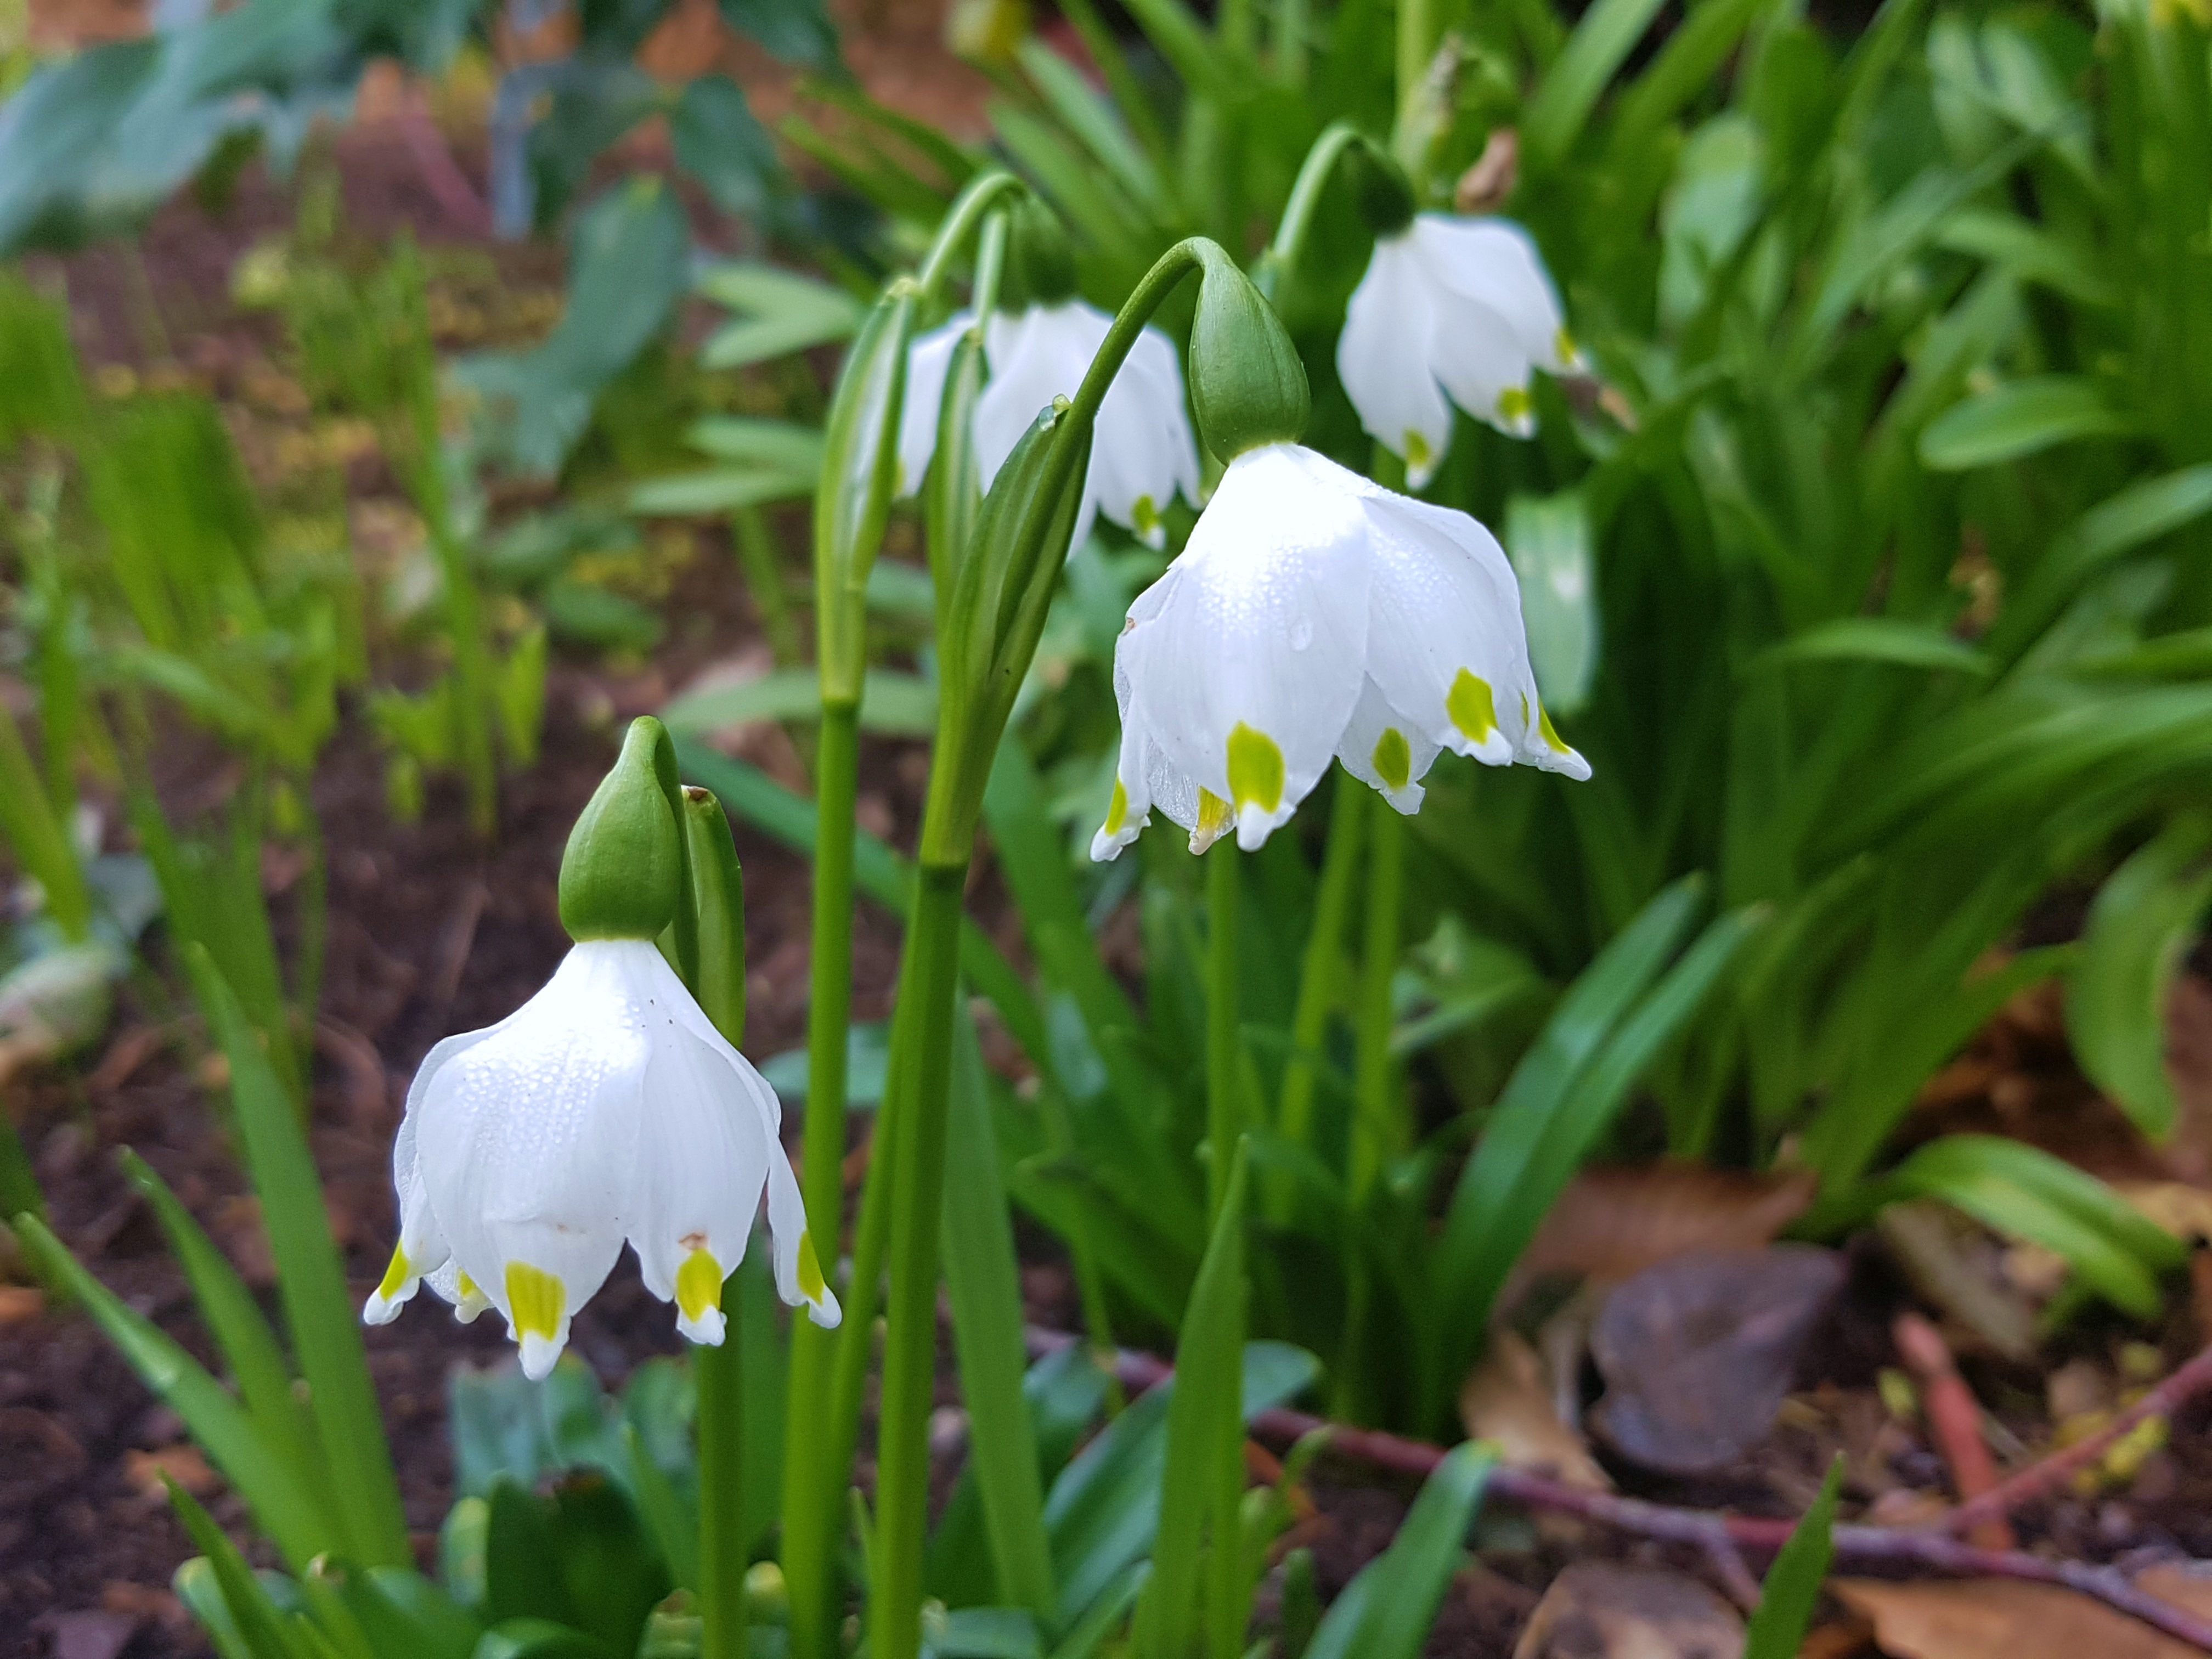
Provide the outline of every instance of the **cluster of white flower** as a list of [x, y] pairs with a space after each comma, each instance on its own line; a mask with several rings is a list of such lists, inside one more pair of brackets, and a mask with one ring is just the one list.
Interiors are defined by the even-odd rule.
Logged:
[[[1554, 731], [1537, 695], [1513, 571], [1492, 536], [1468, 515], [1390, 491], [1292, 441], [1258, 441], [1232, 457], [1181, 555], [1130, 609], [1114, 663], [1122, 735], [1113, 798], [1091, 856], [1113, 859], [1160, 810], [1202, 850], [1231, 829], [1248, 850], [1286, 821], [1335, 758], [1406, 814], [1419, 809], [1425, 773], [1442, 750], [1587, 778], [1589, 767]], [[780, 1143], [776, 1095], [714, 1026], [649, 938], [595, 938], [576, 944], [549, 985], [504, 1022], [437, 1044], [412, 1082], [394, 1153], [402, 1237], [364, 1317], [382, 1324], [426, 1281], [467, 1321], [489, 1306], [505, 1316], [528, 1376], [544, 1376], [567, 1342], [572, 1318], [630, 1243], [650, 1291], [677, 1305], [678, 1329], [696, 1342], [723, 1340], [722, 1282], [738, 1263], [765, 1192], [775, 1278], [782, 1297], [826, 1326], [841, 1317], [808, 1236], [802, 1198]], [[1530, 373], [1578, 367], [1552, 286], [1526, 234], [1509, 222], [1422, 215], [1381, 238], [1350, 305], [1337, 356], [1340, 377], [1369, 434], [1402, 458], [1417, 489], [1446, 453], [1452, 403], [1512, 434], [1532, 431]], [[1098, 512], [1158, 548], [1172, 499], [1198, 504], [1201, 484], [1182, 369], [1168, 337], [1146, 328], [1100, 404], [1075, 535], [1079, 545]], [[986, 319], [982, 343], [989, 379], [974, 409], [974, 451], [986, 489], [1042, 405], [1076, 392], [1112, 324], [1106, 313], [1067, 296]], [[898, 446], [902, 492], [917, 489], [931, 462], [951, 359], [975, 319], [965, 313], [912, 343]]]

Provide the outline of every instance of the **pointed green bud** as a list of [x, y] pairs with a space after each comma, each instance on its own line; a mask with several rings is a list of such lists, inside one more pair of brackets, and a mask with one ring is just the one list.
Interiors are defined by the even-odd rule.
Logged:
[[1216, 246], [1206, 242], [1200, 251], [1202, 278], [1191, 332], [1188, 361], [1190, 392], [1201, 436], [1208, 447], [1224, 464], [1243, 452], [1271, 443], [1297, 441], [1303, 433], [1310, 407], [1307, 379], [1296, 350], [1273, 308], [1242, 270]]
[[1041, 202], [1031, 197], [1018, 203], [1012, 210], [1006, 273], [1000, 303], [1003, 309], [1017, 310], [1030, 305], [1058, 305], [1075, 297], [1079, 287], [1077, 265], [1073, 250], [1056, 213]]
[[1342, 160], [1356, 208], [1364, 223], [1378, 239], [1401, 234], [1410, 226], [1416, 214], [1416, 198], [1410, 180], [1395, 159], [1373, 143], [1363, 139], [1348, 146]]
[[732, 1047], [741, 1046], [744, 1030], [746, 995], [742, 873], [728, 817], [720, 799], [708, 790], [688, 785], [680, 791], [685, 824], [684, 839], [697, 920], [697, 967], [690, 984], [703, 1011]]
[[677, 787], [672, 751], [661, 723], [648, 716], [633, 721], [619, 756], [574, 823], [562, 860], [557, 888], [561, 921], [572, 939], [655, 939], [674, 921], [682, 897], [684, 870], [681, 834], [671, 799]]

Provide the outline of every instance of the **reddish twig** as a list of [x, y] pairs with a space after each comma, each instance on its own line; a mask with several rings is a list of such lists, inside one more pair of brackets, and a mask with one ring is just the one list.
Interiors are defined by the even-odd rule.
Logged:
[[2003, 1516], [2025, 1503], [2045, 1495], [2078, 1471], [2101, 1460], [2112, 1445], [2152, 1416], [2170, 1417], [2192, 1398], [2212, 1389], [2212, 1346], [2208, 1348], [2180, 1367], [2100, 1431], [2028, 1466], [1980, 1495], [1971, 1497], [1945, 1514], [1936, 1524], [1944, 1531], [1957, 1534], [1992, 1516]]
[[[1981, 1405], [1958, 1371], [1948, 1346], [1933, 1324], [1917, 1312], [1900, 1313], [1893, 1323], [1893, 1336], [1899, 1355], [1921, 1389], [1924, 1415], [1931, 1435], [1951, 1472], [1959, 1499], [1969, 1503], [1995, 1490], [1998, 1484], [1995, 1464], [1983, 1435]], [[1977, 1546], [2000, 1550], [2012, 1548], [2016, 1540], [2002, 1510], [1964, 1527], [1946, 1527], [1947, 1530], [1963, 1533]]]
[[[1917, 1568], [1956, 1576], [1998, 1577], [2057, 1585], [2082, 1594], [2192, 1646], [2212, 1653], [2212, 1622], [2141, 1589], [2117, 1569], [1977, 1547], [1935, 1531], [1906, 1531], [1849, 1524], [1832, 1528], [1835, 1559], [1840, 1564]], [[1727, 1548], [1770, 1557], [1779, 1550], [1796, 1524], [1791, 1521], [1683, 1509], [1570, 1486], [1522, 1470], [1498, 1467], [1489, 1476], [1490, 1491], [1524, 1507], [1564, 1513], [1637, 1535], [1713, 1553]], [[1436, 1445], [1379, 1431], [1334, 1424], [1300, 1411], [1278, 1407], [1256, 1415], [1251, 1427], [1260, 1437], [1289, 1443], [1320, 1429], [1328, 1431], [1331, 1450], [1399, 1474], [1424, 1478], [1441, 1462], [1446, 1452]], [[1133, 1392], [1150, 1389], [1171, 1375], [1171, 1367], [1151, 1355], [1115, 1349], [1113, 1369]], [[1031, 1327], [1027, 1334], [1030, 1350], [1039, 1355], [1066, 1347], [1081, 1339]]]
[[490, 211], [458, 163], [442, 131], [438, 128], [419, 89], [410, 88], [403, 95], [403, 106], [398, 118], [401, 136], [414, 161], [423, 185], [456, 230], [481, 234], [490, 228]]

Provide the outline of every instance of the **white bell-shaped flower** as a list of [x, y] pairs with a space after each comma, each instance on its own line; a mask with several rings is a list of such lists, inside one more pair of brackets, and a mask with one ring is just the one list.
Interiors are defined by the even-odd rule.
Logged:
[[[1099, 512], [1154, 548], [1164, 545], [1164, 510], [1177, 493], [1196, 506], [1201, 483], [1178, 354], [1166, 336], [1149, 326], [1143, 331], [1106, 393], [1097, 419], [1092, 452], [1072, 544], [1079, 547]], [[1057, 397], [1073, 397], [1112, 324], [1109, 315], [1077, 299], [992, 314], [983, 333], [988, 380], [974, 409], [974, 440], [981, 486], [985, 491], [1037, 414]], [[900, 494], [918, 491], [935, 447], [939, 411], [954, 348], [975, 319], [964, 311], [913, 343], [909, 354], [899, 439]]]
[[825, 1327], [842, 1316], [809, 1240], [802, 1198], [779, 1140], [780, 1106], [773, 1089], [720, 1034], [651, 941], [599, 939], [574, 945], [545, 988], [500, 1024], [445, 1039], [429, 1052], [411, 1083], [393, 1154], [402, 1232], [387, 1272], [363, 1312], [370, 1324], [388, 1322], [425, 1279], [468, 1321], [489, 1306], [505, 1316], [529, 1377], [545, 1376], [566, 1344], [574, 1312], [604, 1283], [626, 1238], [636, 1250], [647, 1288], [677, 1305], [678, 1330], [695, 1341], [717, 1345], [724, 1335], [721, 1285], [742, 1259], [765, 1189], [775, 1280], [782, 1297]]
[[1115, 652], [1115, 680], [1123, 731], [1115, 790], [1091, 856], [1109, 860], [1135, 838], [1155, 807], [1190, 832], [1193, 851], [1202, 851], [1233, 824], [1241, 847], [1256, 849], [1318, 782], [1333, 756], [1406, 814], [1418, 810], [1428, 767], [1445, 748], [1496, 766], [1522, 762], [1583, 780], [1589, 764], [1560, 738], [1541, 706], [1528, 652], [1515, 574], [1497, 541], [1468, 515], [1393, 493], [1302, 447], [1275, 442], [1245, 452], [1231, 462], [1181, 556], [1132, 605]]
[[1510, 220], [1418, 214], [1402, 231], [1377, 237], [1369, 266], [1352, 296], [1336, 352], [1339, 376], [1367, 433], [1405, 461], [1409, 483], [1417, 489], [1431, 476], [1448, 448], [1451, 428], [1449, 402], [1512, 436], [1527, 437], [1535, 429], [1529, 385], [1534, 368], [1564, 374], [1583, 366], [1565, 325], [1559, 301], [1531, 238]]

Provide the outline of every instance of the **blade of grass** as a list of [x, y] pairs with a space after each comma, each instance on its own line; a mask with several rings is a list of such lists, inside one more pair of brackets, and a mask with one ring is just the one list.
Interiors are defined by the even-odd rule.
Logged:
[[1776, 1558], [1765, 1579], [1759, 1601], [1747, 1628], [1743, 1659], [1796, 1659], [1815, 1609], [1819, 1594], [1833, 1557], [1832, 1528], [1844, 1468], [1845, 1459], [1839, 1454], [1833, 1461], [1819, 1494]]
[[1000, 1173], [983, 1059], [969, 1018], [956, 1016], [942, 1226], [944, 1272], [951, 1307], [963, 1395], [969, 1414], [972, 1466], [978, 1479], [1001, 1602], [1048, 1618], [1056, 1604], [1049, 1542], [1044, 1526], [1037, 1450], [1024, 1389], [1025, 1364], [1018, 1267]]
[[125, 1175], [149, 1204], [193, 1292], [196, 1304], [237, 1384], [239, 1393], [260, 1435], [273, 1453], [319, 1490], [320, 1461], [308, 1412], [294, 1390], [291, 1368], [277, 1339], [247, 1286], [161, 1178], [132, 1151], [121, 1154]]
[[192, 1437], [251, 1507], [258, 1526], [295, 1569], [342, 1541], [340, 1526], [304, 1473], [290, 1468], [276, 1455], [239, 1401], [179, 1346], [93, 1277], [37, 1218], [20, 1214], [11, 1225], [21, 1247], [49, 1281], [64, 1285], [154, 1393], [181, 1417]]
[[[1209, 1518], [1215, 1530], [1216, 1547], [1227, 1538], [1232, 1568], [1237, 1566], [1237, 1516], [1221, 1514], [1219, 1471], [1224, 1442], [1240, 1456], [1243, 1433], [1238, 1382], [1246, 1312], [1243, 1215], [1248, 1158], [1241, 1141], [1229, 1174], [1207, 1250], [1189, 1300], [1178, 1338], [1176, 1385], [1168, 1407], [1165, 1468], [1158, 1490], [1158, 1521], [1152, 1553], [1152, 1571], [1139, 1598], [1133, 1626], [1133, 1650], [1142, 1659], [1182, 1659], [1197, 1648], [1201, 1615], [1201, 1554]], [[1217, 1602], [1211, 1610], [1218, 1621], [1224, 1608]]]
[[1495, 1455], [1483, 1443], [1469, 1442], [1455, 1448], [1427, 1478], [1389, 1549], [1363, 1569], [1331, 1607], [1305, 1650], [1307, 1659], [1418, 1659], [1449, 1583], [1466, 1558], [1466, 1540], [1480, 1503]]
[[334, 1503], [344, 1519], [354, 1559], [365, 1565], [406, 1565], [413, 1561], [398, 1492], [354, 1305], [324, 1206], [321, 1182], [301, 1127], [301, 1115], [272, 1067], [232, 994], [205, 951], [189, 946], [184, 955], [199, 1000], [229, 1064], [235, 1117], [274, 1255], [292, 1344], [307, 1384]]

